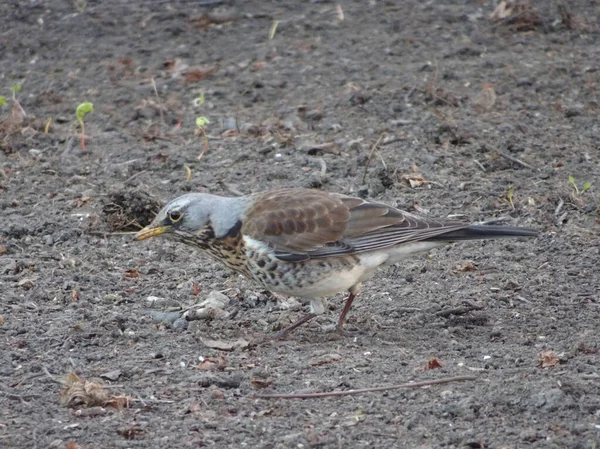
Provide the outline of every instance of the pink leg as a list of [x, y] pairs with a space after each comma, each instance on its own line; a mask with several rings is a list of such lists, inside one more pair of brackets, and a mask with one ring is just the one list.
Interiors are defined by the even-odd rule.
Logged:
[[339, 317], [338, 323], [336, 327], [336, 331], [343, 333], [343, 326], [347, 315], [351, 308], [353, 302], [356, 296], [356, 294], [354, 293], [350, 293], [349, 297], [347, 299], [343, 310]]

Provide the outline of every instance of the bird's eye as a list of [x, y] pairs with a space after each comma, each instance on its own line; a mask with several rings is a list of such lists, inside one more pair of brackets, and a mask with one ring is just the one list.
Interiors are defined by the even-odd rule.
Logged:
[[183, 216], [182, 212], [181, 212], [177, 210], [169, 212], [168, 216], [172, 223], [176, 223], [176, 222], [180, 221]]

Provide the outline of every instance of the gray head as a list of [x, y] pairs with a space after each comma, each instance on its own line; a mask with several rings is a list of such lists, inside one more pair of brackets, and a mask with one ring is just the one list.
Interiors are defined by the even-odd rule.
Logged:
[[223, 238], [236, 228], [238, 229], [248, 204], [247, 197], [231, 198], [202, 193], [191, 193], [179, 197], [171, 201], [159, 212], [150, 225], [139, 231], [135, 236], [134, 240], [141, 240], [160, 235], [164, 235], [180, 241], [193, 242], [198, 244], [210, 238]]

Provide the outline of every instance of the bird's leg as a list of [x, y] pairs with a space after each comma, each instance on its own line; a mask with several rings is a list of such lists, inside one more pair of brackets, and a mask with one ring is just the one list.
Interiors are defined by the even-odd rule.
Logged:
[[326, 308], [327, 303], [326, 299], [322, 298], [312, 298], [310, 301], [310, 313], [306, 315], [294, 323], [278, 332], [275, 337], [276, 339], [280, 339], [284, 338], [292, 331], [301, 325], [309, 321], [319, 315], [323, 314]]
[[346, 317], [350, 310], [354, 300], [360, 290], [360, 284], [353, 286], [349, 291], [350, 294], [347, 299], [344, 308], [339, 316], [338, 323], [335, 330], [339, 333], [345, 333], [343, 327]]
[[310, 313], [283, 329], [276, 333], [274, 339], [283, 339], [293, 330], [317, 316], [318, 315], [314, 313]]

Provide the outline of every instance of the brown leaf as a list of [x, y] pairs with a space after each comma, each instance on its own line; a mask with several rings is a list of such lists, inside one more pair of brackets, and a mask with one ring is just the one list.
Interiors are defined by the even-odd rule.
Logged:
[[134, 268], [135, 269], [130, 269], [126, 270], [124, 277], [127, 278], [137, 278], [141, 276], [140, 271], [139, 273], [138, 269]]
[[411, 188], [415, 188], [420, 187], [426, 184], [426, 180], [422, 177], [422, 175], [415, 173], [411, 174], [401, 175], [401, 180], [408, 184]]
[[100, 383], [92, 382], [82, 379], [74, 373], [70, 372], [66, 376], [64, 381], [65, 387], [61, 393], [61, 397], [60, 401], [62, 406], [71, 408], [82, 407], [87, 408], [97, 406], [103, 407], [108, 406], [116, 408], [121, 408], [128, 407], [132, 399], [126, 396], [108, 396], [103, 387]]
[[199, 294], [200, 290], [199, 284], [196, 282], [194, 282], [193, 286], [193, 290], [192, 294], [193, 296], [197, 296]]
[[214, 66], [206, 68], [194, 67], [190, 67], [186, 69], [183, 73], [184, 80], [188, 84], [195, 83], [206, 78], [218, 69]]
[[551, 367], [561, 364], [557, 356], [551, 351], [544, 351], [539, 355], [539, 360], [540, 366], [544, 368]]
[[77, 449], [80, 447], [74, 442], [70, 442], [66, 444], [66, 449]]
[[6, 253], [7, 253], [8, 250], [6, 246], [2, 245], [0, 245], [0, 255], [2, 255]]
[[433, 358], [429, 360], [427, 365], [426, 370], [430, 370], [435, 369], [442, 368], [442, 366], [439, 361], [435, 358]]
[[221, 370], [225, 369], [228, 365], [227, 360], [223, 357], [209, 357], [202, 361], [199, 366], [199, 369], [207, 371], [212, 370]]
[[259, 377], [254, 377], [250, 379], [250, 384], [253, 388], [257, 389], [261, 389], [269, 387], [273, 382], [272, 380]]

